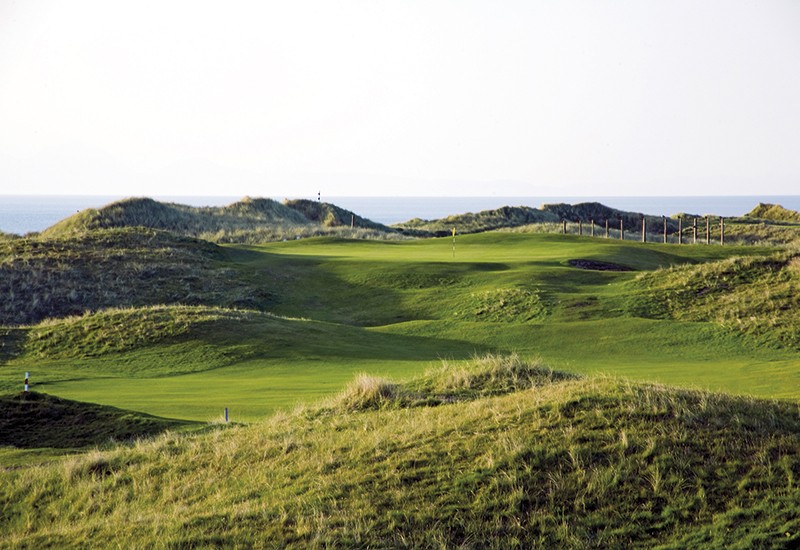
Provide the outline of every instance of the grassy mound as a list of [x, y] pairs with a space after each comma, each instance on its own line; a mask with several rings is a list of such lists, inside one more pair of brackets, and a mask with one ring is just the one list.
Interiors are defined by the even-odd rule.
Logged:
[[145, 228], [101, 229], [59, 238], [36, 237], [0, 242], [0, 295], [5, 296], [0, 308], [0, 324], [30, 324], [47, 318], [74, 315], [105, 308], [163, 304], [200, 304], [260, 308], [269, 300], [269, 295], [239, 280], [235, 272], [224, 266], [225, 254], [221, 248], [206, 242]]
[[765, 203], [759, 203], [755, 208], [745, 215], [746, 217], [772, 221], [787, 222], [800, 222], [800, 212], [784, 208], [781, 205]]
[[[660, 216], [653, 216], [635, 212], [623, 211], [606, 206], [600, 203], [590, 202], [588, 203], [580, 203], [572, 205], [563, 203], [547, 204], [542, 205], [542, 210], [555, 216], [560, 220], [574, 221], [581, 220], [585, 221], [593, 220], [598, 224], [604, 223], [607, 219], [612, 228], [618, 228], [620, 219], [622, 220], [624, 229], [628, 231], [641, 231], [643, 217], [645, 219], [650, 230], [656, 229], [656, 233], [662, 230], [664, 219]], [[667, 226], [670, 233], [677, 231], [678, 223], [675, 219], [667, 218]]]
[[631, 310], [637, 314], [653, 318], [671, 318], [690, 321], [712, 321], [753, 336], [761, 343], [800, 349], [800, 258], [796, 253], [781, 252], [766, 256], [738, 257], [702, 264], [677, 267], [641, 274], [632, 285], [637, 289], [631, 301]]
[[287, 207], [300, 213], [306, 219], [320, 224], [326, 227], [349, 227], [353, 225], [356, 227], [382, 231], [393, 232], [394, 230], [384, 225], [372, 221], [357, 215], [351, 211], [341, 208], [329, 203], [324, 203], [308, 200], [288, 200], [284, 202]]
[[490, 396], [501, 395], [567, 380], [576, 380], [578, 376], [552, 370], [538, 362], [522, 361], [518, 355], [505, 356], [487, 355], [474, 359], [468, 364], [444, 362], [441, 367], [426, 372], [424, 376], [416, 378], [404, 384], [398, 384], [382, 378], [361, 374], [340, 394], [332, 398], [322, 411], [337, 413], [350, 411], [437, 405], [462, 401], [474, 400]]
[[0, 395], [0, 446], [10, 446], [18, 448], [47, 448], [74, 449], [108, 444], [110, 440], [122, 441], [155, 435], [170, 429], [187, 426], [188, 422], [170, 420], [118, 409], [111, 407], [73, 401], [35, 392], [29, 392], [12, 395]]
[[[561, 222], [565, 220], [571, 223], [581, 221], [587, 225], [592, 219], [596, 225], [596, 230], [608, 220], [612, 229], [618, 229], [620, 219], [626, 232], [640, 232], [643, 216], [647, 223], [649, 239], [653, 240], [653, 235], [660, 235], [663, 229], [664, 218], [660, 216], [651, 216], [640, 213], [617, 210], [595, 202], [570, 205], [565, 203], [545, 204], [538, 209], [525, 206], [512, 207], [508, 206], [493, 210], [449, 216], [439, 220], [424, 220], [416, 218], [393, 226], [405, 234], [421, 236], [448, 236], [454, 226], [459, 233], [474, 233], [500, 229], [506, 229], [526, 227], [528, 231], [562, 232]], [[678, 221], [669, 217], [666, 221], [669, 234], [674, 234], [678, 228]], [[587, 235], [591, 231], [588, 225], [585, 229]]]
[[99, 209], [87, 209], [56, 224], [42, 233], [46, 236], [58, 236], [67, 233], [97, 229], [128, 227], [145, 227], [167, 231], [186, 236], [197, 236], [203, 233], [252, 228], [257, 225], [271, 224], [289, 226], [305, 225], [310, 222], [295, 211], [273, 200], [260, 198], [256, 199], [246, 198], [239, 202], [223, 207], [194, 207], [172, 203], [162, 203], [149, 198], [128, 198], [108, 205]]
[[454, 317], [458, 319], [491, 322], [525, 322], [544, 319], [548, 312], [548, 304], [539, 291], [517, 288], [499, 288], [495, 289], [472, 293], [461, 302], [455, 312]]
[[55, 359], [83, 358], [127, 351], [164, 342], [175, 341], [178, 337], [193, 332], [195, 339], [204, 324], [212, 325], [221, 321], [236, 322], [251, 319], [258, 314], [254, 312], [197, 306], [151, 306], [153, 307], [120, 309], [115, 308], [68, 318], [46, 321], [31, 328], [24, 346], [24, 351], [29, 357]]
[[417, 218], [392, 226], [406, 234], [421, 236], [446, 236], [451, 234], [452, 228], [456, 228], [459, 234], [483, 232], [506, 227], [514, 227], [536, 223], [554, 222], [559, 221], [557, 217], [534, 208], [523, 206], [513, 207], [507, 206], [501, 208], [474, 213], [459, 214], [436, 220], [424, 220]]
[[[64, 463], [0, 471], [0, 544], [7, 546], [106, 546], [133, 541], [141, 547], [253, 546], [374, 547], [654, 547], [791, 547], [800, 543], [800, 422], [797, 406], [637, 384], [606, 378], [574, 379], [514, 361], [498, 361], [498, 368], [475, 365], [406, 384], [359, 382], [362, 407], [342, 401], [337, 414], [319, 414], [317, 408], [279, 416], [263, 424], [190, 436], [170, 435], [128, 447], [65, 459]], [[438, 406], [392, 407], [374, 406], [371, 395], [386, 400], [412, 390], [431, 395], [460, 395], [458, 400], [440, 400]]]
[[[145, 227], [216, 242], [227, 242], [252, 243], [331, 234], [340, 234], [343, 229], [350, 229], [352, 213], [326, 203], [321, 204], [310, 201], [288, 201], [282, 204], [271, 199], [247, 197], [241, 201], [222, 207], [195, 207], [173, 203], [162, 203], [149, 198], [130, 198], [115, 202], [99, 209], [87, 209], [56, 224], [43, 232], [43, 236], [50, 238], [99, 229], [134, 227]], [[351, 231], [343, 236], [359, 238], [375, 238], [395, 231], [356, 215], [356, 226], [360, 231]]]

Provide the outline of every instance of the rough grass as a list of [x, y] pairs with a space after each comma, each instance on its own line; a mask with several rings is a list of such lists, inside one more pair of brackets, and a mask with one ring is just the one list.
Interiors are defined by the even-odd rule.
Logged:
[[224, 230], [251, 229], [254, 225], [275, 224], [290, 226], [305, 225], [309, 221], [297, 212], [271, 199], [256, 199], [246, 198], [239, 202], [223, 207], [194, 207], [172, 203], [163, 203], [147, 198], [130, 198], [112, 203], [99, 209], [87, 209], [58, 223], [44, 231], [42, 235], [50, 237], [89, 230], [130, 227], [143, 227], [169, 231], [179, 235], [196, 236], [204, 232]]
[[[520, 378], [497, 367], [475, 365], [473, 375], [448, 375], [446, 366], [429, 381], [416, 381], [416, 388], [462, 388], [464, 399], [427, 406], [346, 406], [342, 400], [337, 414], [322, 414], [314, 407], [275, 417], [262, 424], [190, 436], [171, 434], [111, 450], [84, 454], [48, 465], [0, 470], [0, 545], [67, 546], [191, 547], [201, 546], [366, 548], [370, 547], [551, 548], [685, 547], [689, 546], [791, 548], [800, 543], [800, 418], [796, 405], [630, 383], [610, 378], [579, 379], [555, 374], [533, 375], [531, 387], [508, 392], [508, 381]], [[361, 379], [359, 393], [389, 399], [413, 386]], [[488, 371], [503, 390], [485, 395], [485, 380], [472, 392], [457, 380], [484, 380]], [[530, 374], [542, 370], [513, 360], [493, 359], [497, 364]]]
[[508, 206], [502, 208], [473, 213], [459, 214], [436, 220], [425, 220], [417, 218], [402, 223], [396, 224], [393, 227], [408, 235], [421, 236], [449, 236], [454, 226], [459, 234], [482, 232], [507, 227], [514, 227], [534, 223], [557, 222], [558, 218], [553, 215], [534, 208], [524, 206], [512, 207]]
[[351, 227], [365, 229], [370, 229], [376, 231], [393, 233], [394, 230], [382, 224], [377, 223], [362, 217], [351, 211], [341, 208], [329, 203], [307, 200], [287, 200], [284, 204], [289, 208], [297, 211], [305, 218], [326, 227]]
[[253, 319], [258, 316], [255, 312], [198, 306], [154, 306], [141, 308], [112, 308], [84, 315], [45, 321], [30, 328], [22, 351], [31, 358], [65, 359], [90, 357], [122, 352], [175, 340], [179, 337], [202, 329], [200, 325], [225, 321], [234, 323]]
[[191, 422], [171, 420], [105, 406], [77, 402], [31, 391], [12, 395], [0, 395], [0, 445], [26, 449], [43, 448], [74, 449], [97, 446], [151, 436], [165, 431], [190, 426]]
[[635, 313], [648, 317], [661, 318], [665, 317], [691, 321], [711, 321], [751, 336], [762, 344], [800, 349], [800, 259], [796, 252], [784, 251], [765, 256], [737, 257], [698, 265], [677, 267], [641, 274], [633, 284], [637, 291], [631, 301], [631, 308]]
[[381, 230], [356, 227], [311, 225], [293, 226], [271, 224], [266, 226], [252, 229], [224, 230], [208, 231], [200, 233], [197, 237], [213, 242], [223, 244], [247, 244], [252, 245], [269, 242], [305, 239], [317, 237], [333, 237], [343, 239], [376, 240], [400, 240], [408, 238], [401, 234], [393, 231], [388, 232]]
[[436, 405], [505, 394], [566, 380], [576, 380], [580, 376], [554, 371], [537, 361], [524, 361], [518, 355], [502, 356], [488, 354], [473, 359], [466, 363], [444, 361], [440, 367], [429, 370], [423, 375], [404, 383], [396, 383], [387, 379], [362, 373], [339, 394], [335, 396], [319, 410], [328, 413], [338, 413], [363, 410]]
[[47, 318], [69, 316], [105, 308], [165, 304], [197, 305], [202, 304], [236, 307], [263, 308], [269, 300], [269, 293], [239, 280], [236, 272], [225, 265], [225, 251], [210, 243], [145, 228], [124, 228], [99, 230], [57, 238], [33, 237], [0, 242], [0, 293], [4, 298], [0, 306], [0, 324], [10, 325], [34, 323]]
[[796, 245], [800, 240], [800, 223], [779, 222], [759, 220], [753, 220], [745, 218], [738, 218], [725, 222], [725, 244], [737, 244], [767, 246], [775, 246]]
[[759, 203], [756, 207], [747, 214], [746, 217], [765, 220], [800, 223], [800, 212], [784, 208], [780, 205], [767, 203]]
[[[508, 229], [527, 227], [529, 232], [546, 232], [559, 233], [563, 231], [563, 221], [568, 222], [568, 232], [576, 234], [580, 232], [578, 221], [583, 221], [585, 235], [591, 235], [591, 221], [595, 223], [595, 234], [599, 237], [604, 230], [605, 221], [609, 220], [610, 228], [619, 237], [620, 219], [630, 240], [641, 235], [642, 216], [646, 219], [650, 242], [657, 241], [662, 234], [665, 218], [618, 210], [593, 202], [573, 204], [545, 204], [538, 208], [523, 206], [512, 207], [508, 206], [497, 209], [449, 216], [438, 220], [424, 220], [416, 218], [393, 226], [406, 234], [421, 236], [448, 236], [454, 227], [461, 233], [474, 233], [500, 229]], [[669, 234], [676, 233], [678, 226], [678, 220], [666, 219]]]
[[[163, 203], [147, 198], [130, 198], [112, 203], [99, 209], [88, 209], [59, 222], [42, 233], [47, 238], [56, 237], [100, 229], [134, 227], [143, 227], [165, 231], [178, 235], [200, 238], [219, 243], [255, 243], [333, 234], [353, 238], [378, 238], [391, 237], [395, 231], [330, 204], [307, 201], [287, 201], [282, 204], [271, 199], [247, 197], [240, 201], [223, 207], [195, 207], [173, 203]], [[353, 215], [355, 218], [354, 228], [350, 230]]]

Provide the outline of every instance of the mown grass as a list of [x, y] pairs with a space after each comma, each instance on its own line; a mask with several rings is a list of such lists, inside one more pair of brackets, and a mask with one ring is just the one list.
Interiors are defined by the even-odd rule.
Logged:
[[577, 378], [513, 359], [490, 358], [409, 383], [384, 381], [374, 386], [383, 400], [415, 394], [415, 401], [375, 405], [373, 383], [357, 382], [337, 399], [274, 417], [263, 423], [192, 436], [168, 435], [111, 450], [70, 457], [56, 463], [0, 471], [0, 543], [4, 546], [90, 546], [169, 547], [222, 546], [273, 547], [562, 547], [792, 547], [800, 542], [799, 478], [800, 474], [800, 419], [796, 405], [631, 383], [613, 378]]

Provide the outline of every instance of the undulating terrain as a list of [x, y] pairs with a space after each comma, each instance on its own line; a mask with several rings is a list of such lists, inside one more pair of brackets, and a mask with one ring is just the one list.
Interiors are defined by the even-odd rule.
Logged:
[[[649, 231], [641, 241], [641, 216], [594, 204], [518, 207], [384, 227], [325, 203], [248, 199], [225, 208], [203, 209], [133, 199], [76, 215], [39, 234], [0, 238], [0, 545], [5, 547], [134, 546], [532, 547], [792, 547], [800, 543], [800, 303], [800, 253], [796, 213], [764, 204], [743, 217], [725, 221], [725, 245], [716, 237], [693, 244], [691, 215], [682, 215], [680, 245], [677, 219], [644, 218]], [[623, 219], [626, 240], [604, 230], [608, 218]], [[25, 372], [30, 372], [31, 393], [21, 392]]]

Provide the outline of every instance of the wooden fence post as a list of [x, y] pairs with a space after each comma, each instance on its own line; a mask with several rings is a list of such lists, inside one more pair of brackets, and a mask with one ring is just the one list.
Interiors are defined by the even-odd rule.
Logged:
[[620, 240], [624, 240], [624, 231], [623, 218], [620, 218]]
[[567, 224], [566, 219], [563, 219], [562, 222], [562, 233], [565, 234], [567, 233]]
[[720, 245], [724, 245], [724, 217], [720, 216]]
[[667, 242], [667, 221], [666, 216], [662, 216], [663, 224], [663, 243], [666, 244]]
[[642, 216], [642, 242], [645, 243], [646, 241], [646, 220], [645, 216]]
[[706, 223], [706, 245], [710, 244], [710, 218], [711, 217], [707, 216], [705, 217]]
[[678, 216], [678, 244], [682, 244], [682, 216]]
[[693, 218], [693, 244], [697, 244], [697, 218]]
[[607, 218], [605, 221], [605, 238], [608, 239], [609, 237], [609, 221]]
[[592, 219], [590, 219], [590, 227], [591, 237], [593, 237], [595, 236], [594, 227], [594, 220]]
[[579, 218], [578, 222], [579, 226], [579, 236], [582, 236], [582, 219]]

